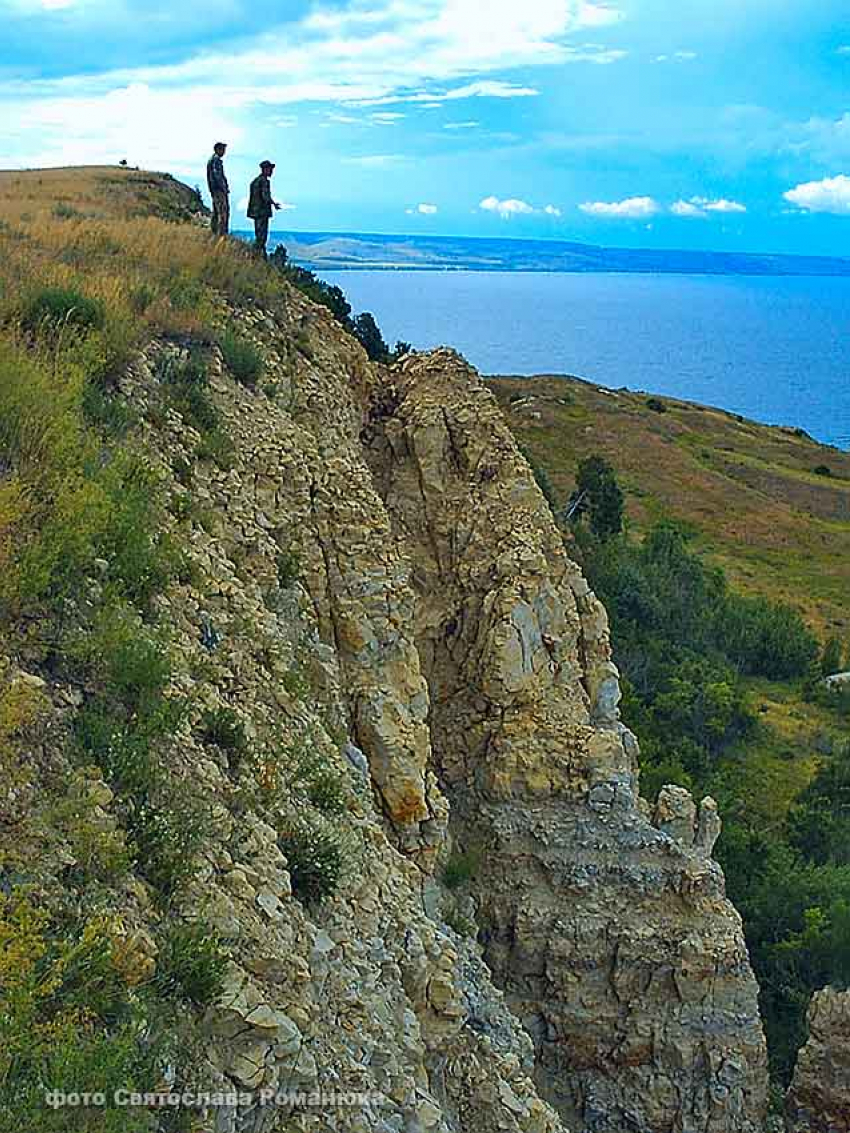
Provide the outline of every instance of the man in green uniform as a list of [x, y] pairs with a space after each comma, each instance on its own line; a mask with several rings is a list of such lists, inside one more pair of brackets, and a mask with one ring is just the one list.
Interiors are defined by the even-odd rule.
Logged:
[[212, 215], [211, 226], [213, 234], [219, 236], [227, 236], [229, 229], [229, 218], [230, 214], [229, 197], [229, 185], [224, 171], [223, 158], [227, 147], [225, 143], [215, 143], [213, 154], [207, 164], [207, 181], [212, 200]]
[[266, 247], [269, 231], [269, 223], [274, 210], [279, 210], [281, 206], [271, 196], [271, 178], [276, 164], [267, 160], [260, 164], [261, 174], [253, 180], [250, 186], [248, 210], [247, 214], [249, 218], [254, 220], [255, 234], [255, 246], [258, 253], [267, 259]]

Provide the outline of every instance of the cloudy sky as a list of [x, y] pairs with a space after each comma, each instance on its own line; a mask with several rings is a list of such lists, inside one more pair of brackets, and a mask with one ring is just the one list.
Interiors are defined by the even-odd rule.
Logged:
[[850, 254], [850, 6], [846, 0], [367, 0], [211, 0], [193, 5], [157, 0], [0, 0], [0, 168], [118, 161], [171, 171], [198, 184], [213, 141], [229, 141], [228, 167], [237, 207], [260, 158], [277, 160], [277, 197], [291, 207], [278, 216], [279, 228], [551, 237], [633, 246], [686, 247]]

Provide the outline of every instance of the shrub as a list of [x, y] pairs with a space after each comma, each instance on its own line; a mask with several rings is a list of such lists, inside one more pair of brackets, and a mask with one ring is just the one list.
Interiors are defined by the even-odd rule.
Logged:
[[667, 407], [665, 403], [659, 399], [653, 397], [646, 400], [646, 407], [650, 410], [659, 414], [663, 414], [667, 412]]
[[301, 560], [299, 554], [292, 550], [282, 550], [276, 557], [276, 568], [278, 584], [281, 589], [288, 589], [297, 581], [301, 573]]
[[235, 462], [235, 446], [228, 436], [220, 429], [214, 429], [202, 434], [195, 451], [198, 460], [210, 460], [223, 470], [227, 470], [233, 467]]
[[118, 398], [106, 392], [96, 383], [90, 382], [83, 388], [82, 411], [87, 422], [111, 440], [121, 440], [136, 422], [136, 414]]
[[263, 373], [264, 365], [262, 356], [255, 346], [240, 336], [231, 331], [227, 331], [219, 339], [219, 344], [225, 364], [235, 379], [241, 384], [252, 389], [256, 386]]
[[338, 286], [327, 284], [312, 272], [289, 262], [287, 250], [283, 245], [278, 245], [269, 258], [269, 264], [278, 269], [290, 283], [317, 303], [327, 308], [342, 326], [351, 331], [353, 326], [351, 318], [352, 309], [343, 292]]
[[740, 668], [742, 672], [777, 680], [786, 680], [804, 676], [816, 660], [819, 652], [818, 643], [797, 611], [787, 605], [762, 599], [745, 598], [736, 595], [729, 597], [720, 616], [718, 628], [725, 652]]
[[619, 534], [623, 530], [624, 499], [613, 468], [602, 456], [594, 455], [581, 461], [578, 467], [576, 488], [570, 504], [570, 513], [575, 520], [588, 515], [591, 532], [598, 538], [604, 540]]
[[380, 362], [387, 362], [390, 357], [390, 352], [374, 317], [370, 312], [364, 312], [356, 317], [354, 321], [354, 335], [362, 345], [370, 360]]
[[205, 840], [210, 826], [210, 811], [200, 802], [187, 796], [184, 783], [170, 782], [165, 775], [157, 792], [128, 800], [126, 825], [134, 844], [136, 861], [139, 871], [158, 892], [160, 899], [166, 902], [192, 875], [195, 868], [195, 859]]
[[220, 421], [219, 413], [208, 393], [209, 380], [206, 362], [200, 351], [193, 350], [186, 359], [177, 359], [172, 356], [164, 359], [159, 368], [160, 381], [166, 386], [170, 402], [187, 423], [203, 434], [217, 429]]
[[105, 321], [105, 306], [100, 300], [91, 298], [72, 288], [54, 287], [43, 287], [31, 295], [26, 302], [21, 317], [22, 327], [33, 333], [43, 324], [57, 326], [61, 324], [82, 328], [103, 328]]
[[820, 464], [813, 469], [814, 474], [823, 477], [830, 478], [833, 474], [831, 468], [824, 464]]
[[833, 635], [825, 642], [821, 656], [820, 669], [822, 676], [829, 676], [839, 672], [843, 669], [844, 653], [844, 647], [842, 641]]
[[294, 895], [305, 904], [314, 904], [326, 899], [336, 891], [343, 873], [343, 847], [338, 833], [314, 820], [303, 818], [279, 834], [279, 845], [287, 860]]
[[443, 881], [446, 887], [453, 890], [467, 884], [475, 875], [480, 865], [481, 859], [481, 853], [475, 849], [463, 853], [454, 851], [450, 857], [443, 871]]
[[198, 922], [187, 925], [175, 925], [168, 930], [158, 956], [156, 982], [158, 990], [164, 995], [188, 1001], [202, 1008], [215, 1003], [222, 993], [224, 976], [229, 958], [218, 933], [205, 923]]
[[224, 706], [220, 706], [215, 709], [204, 711], [201, 722], [203, 742], [218, 746], [221, 750], [239, 760], [247, 753], [249, 748], [247, 736], [244, 725], [238, 715], [231, 709]]
[[24, 897], [14, 893], [8, 897], [0, 896], [0, 1121], [3, 1127], [26, 1133], [143, 1133], [151, 1128], [147, 1115], [140, 1111], [112, 1108], [52, 1110], [45, 1105], [45, 1084], [61, 1093], [101, 1091], [110, 1099], [118, 1089], [150, 1090], [156, 1080], [158, 1051], [155, 1043], [140, 1044], [136, 1004], [118, 975], [107, 925], [96, 921], [61, 932]]

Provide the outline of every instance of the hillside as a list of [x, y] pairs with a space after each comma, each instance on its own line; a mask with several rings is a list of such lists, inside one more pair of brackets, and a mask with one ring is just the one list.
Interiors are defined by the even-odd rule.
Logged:
[[294, 261], [319, 271], [351, 269], [390, 270], [404, 269], [485, 271], [671, 273], [722, 275], [850, 276], [850, 259], [845, 257], [805, 256], [616, 248], [552, 239], [533, 239], [307, 232], [278, 232], [276, 238], [286, 244]]
[[677, 519], [693, 529], [700, 547], [742, 590], [788, 601], [800, 608], [823, 635], [850, 636], [850, 453], [821, 445], [793, 429], [763, 426], [723, 411], [669, 398], [607, 389], [573, 378], [487, 379], [519, 441], [547, 470], [564, 503], [574, 487], [577, 461], [595, 452], [604, 455], [615, 467], [627, 493], [627, 514], [635, 534], [644, 532], [663, 515]]
[[[330, 312], [292, 284], [298, 274], [257, 260], [240, 241], [211, 241], [193, 191], [165, 176], [115, 168], [0, 175], [0, 1126], [41, 1133], [765, 1133], [769, 1084], [765, 1036], [744, 931], [713, 853], [722, 828], [716, 802], [670, 786], [639, 796], [639, 746], [621, 716], [607, 614], [585, 580], [493, 394], [458, 354], [446, 349], [375, 364]], [[815, 887], [783, 925], [776, 947], [796, 960], [798, 942], [832, 945], [832, 909]], [[811, 1112], [811, 1088], [843, 1018], [830, 993], [818, 1002], [818, 1043], [808, 1048], [794, 1112]], [[119, 1095], [158, 1089], [183, 1096], [185, 1105], [122, 1106]], [[769, 887], [796, 863], [776, 858], [776, 874], [760, 873], [758, 845], [737, 859]], [[580, 446], [551, 462], [565, 493]], [[827, 879], [842, 901], [850, 880], [834, 872]], [[76, 1090], [97, 1093], [86, 1105], [65, 1104]], [[688, 603], [666, 592], [659, 615]], [[722, 679], [709, 687], [726, 704]]]

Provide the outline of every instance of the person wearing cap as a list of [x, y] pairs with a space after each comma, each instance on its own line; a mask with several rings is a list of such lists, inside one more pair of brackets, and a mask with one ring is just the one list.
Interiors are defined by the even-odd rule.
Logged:
[[227, 148], [226, 143], [219, 142], [215, 144], [213, 154], [207, 164], [207, 181], [212, 200], [212, 213], [211, 228], [214, 235], [221, 236], [226, 236], [229, 231], [230, 208], [229, 201], [229, 185], [224, 171], [223, 158]]
[[276, 165], [272, 162], [267, 160], [260, 163], [260, 175], [251, 182], [247, 216], [254, 221], [255, 233], [255, 245], [257, 252], [265, 258], [267, 254], [266, 249], [269, 231], [269, 223], [274, 210], [279, 210], [281, 206], [272, 198], [271, 187], [271, 177]]

